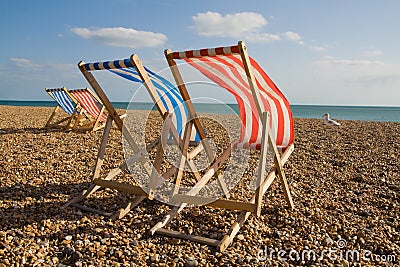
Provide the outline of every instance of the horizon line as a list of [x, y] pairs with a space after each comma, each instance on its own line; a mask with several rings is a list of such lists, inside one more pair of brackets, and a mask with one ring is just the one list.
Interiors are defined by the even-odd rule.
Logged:
[[[400, 107], [400, 105], [392, 105], [372, 104], [371, 105], [365, 104], [304, 104], [292, 103], [289, 105], [294, 106], [319, 106], [330, 107], [328, 106], [337, 107], [394, 107], [392, 108]], [[0, 99], [0, 102], [48, 102], [50, 103], [55, 101], [49, 100], [19, 100], [11, 99], [13, 100], [7, 99]], [[217, 103], [197, 102], [192, 102], [195, 104], [203, 104], [220, 105]], [[111, 101], [111, 103], [130, 103], [130, 101]], [[153, 104], [153, 102], [144, 102], [140, 101], [138, 102], [134, 102], [132, 103]], [[223, 104], [233, 105], [237, 105], [237, 103], [225, 103]]]

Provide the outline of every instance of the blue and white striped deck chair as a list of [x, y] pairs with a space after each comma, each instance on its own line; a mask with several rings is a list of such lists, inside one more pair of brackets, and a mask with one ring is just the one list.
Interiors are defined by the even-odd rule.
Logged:
[[[184, 128], [187, 121], [188, 113], [186, 106], [182, 97], [178, 89], [170, 82], [166, 79], [145, 67], [144, 68], [156, 90], [158, 96], [155, 100], [156, 107], [164, 116], [163, 111], [169, 112], [172, 116], [172, 121], [181, 138], [183, 138]], [[97, 63], [85, 64], [85, 68], [90, 71], [97, 70], [102, 70], [106, 69], [115, 74], [131, 81], [144, 84], [143, 83], [142, 79], [136, 69], [131, 65], [129, 57], [128, 59]], [[190, 141], [199, 142], [200, 138], [196, 131], [193, 129]]]
[[[120, 219], [147, 197], [153, 199], [153, 188], [157, 188], [157, 182], [151, 183], [157, 179], [152, 177], [158, 177], [157, 172], [161, 171], [161, 165], [163, 160], [162, 137], [157, 140], [147, 145], [143, 148], [139, 148], [135, 141], [123, 124], [115, 109], [94, 76], [91, 72], [94, 71], [107, 70], [131, 81], [144, 84], [154, 103], [164, 120], [172, 124], [170, 134], [173, 133], [175, 138], [180, 144], [185, 131], [181, 130], [186, 127], [188, 113], [178, 90], [169, 82], [161, 76], [156, 74], [143, 66], [137, 55], [134, 54], [128, 59], [91, 63], [78, 62], [78, 66], [84, 76], [98, 96], [109, 114], [98, 153], [96, 164], [92, 177], [92, 183], [90, 187], [64, 205], [64, 207], [73, 206], [89, 212], [94, 212], [106, 216], [110, 216], [114, 219]], [[101, 167], [105, 156], [105, 152], [112, 122], [116, 122], [115, 123], [134, 152], [134, 155], [127, 159], [116, 168], [112, 170], [101, 180]], [[123, 208], [114, 213], [108, 213], [78, 204], [101, 187], [108, 188], [135, 194], [136, 198], [130, 202]], [[150, 183], [147, 191], [138, 186], [118, 182], [113, 180], [117, 175], [128, 169], [130, 160], [134, 158], [137, 161], [141, 162], [150, 178]], [[153, 169], [148, 162], [143, 162], [143, 154], [145, 150], [149, 151], [158, 145], [158, 148], [153, 165]], [[176, 173], [176, 166], [173, 166], [164, 173], [159, 175], [166, 181]], [[202, 151], [201, 143], [190, 152], [194, 152], [187, 156], [188, 165], [193, 164], [189, 161]], [[196, 133], [191, 138], [192, 141], [200, 140], [196, 131], [191, 131]], [[188, 168], [196, 168], [194, 166]]]
[[[68, 128], [72, 120], [77, 112], [77, 104], [74, 100], [69, 94], [66, 88], [62, 87], [63, 88], [52, 88], [54, 89], [45, 88], [45, 91], [56, 101], [57, 105], [50, 116], [45, 126], [47, 128]], [[52, 122], [57, 112], [60, 108], [68, 115], [62, 119], [55, 122]], [[64, 125], [61, 125], [66, 121], [68, 122]]]

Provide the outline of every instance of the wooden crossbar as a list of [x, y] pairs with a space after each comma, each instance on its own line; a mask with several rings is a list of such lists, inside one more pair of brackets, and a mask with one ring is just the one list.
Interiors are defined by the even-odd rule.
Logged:
[[173, 202], [180, 203], [189, 203], [196, 206], [203, 205], [218, 208], [232, 210], [237, 210], [241, 211], [243, 210], [251, 212], [254, 212], [256, 207], [254, 203], [233, 200], [221, 199], [217, 199], [209, 197], [194, 196], [177, 194], [173, 196]]
[[147, 194], [140, 186], [136, 186], [125, 183], [118, 182], [110, 180], [96, 179], [92, 181], [94, 182], [93, 183], [102, 187], [113, 189], [124, 192], [137, 195], [142, 195], [146, 196]]

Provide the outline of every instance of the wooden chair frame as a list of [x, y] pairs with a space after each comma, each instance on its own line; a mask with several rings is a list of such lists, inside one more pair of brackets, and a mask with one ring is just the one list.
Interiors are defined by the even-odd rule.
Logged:
[[[63, 88], [45, 88], [45, 90], [53, 99], [57, 104], [50, 116], [45, 125], [45, 128], [53, 128], [70, 129], [71, 123], [75, 119], [78, 114], [79, 108], [79, 106], [75, 98], [73, 98], [65, 87], [61, 87]], [[72, 101], [74, 105], [74, 109], [72, 113], [73, 114], [68, 114], [68, 116], [59, 120], [55, 122], [53, 122], [53, 120], [55, 116], [60, 109], [62, 109], [57, 99], [56, 99], [52, 93], [56, 91], [63, 91]], [[65, 123], [64, 125], [62, 124]]]
[[[252, 212], [260, 217], [263, 196], [277, 175], [278, 176], [284, 193], [285, 198], [291, 209], [295, 208], [294, 207], [288, 183], [283, 170], [283, 166], [294, 149], [294, 144], [289, 145], [281, 156], [279, 152], [274, 140], [271, 135], [269, 124], [269, 113], [260, 109], [260, 97], [250, 63], [249, 57], [244, 42], [240, 41], [236, 50], [240, 53], [251, 91], [257, 107], [258, 114], [263, 124], [261, 149], [257, 175], [257, 189], [253, 197], [250, 202], [245, 202], [226, 199], [220, 199], [216, 200], [209, 198], [200, 197], [196, 195], [218, 170], [219, 166], [231, 153], [231, 147], [225, 150], [214, 162], [208, 170], [188, 192], [184, 195], [178, 193], [180, 182], [181, 173], [183, 169], [183, 162], [179, 162], [178, 174], [176, 178], [176, 185], [177, 189], [173, 197], [175, 201], [182, 204], [173, 208], [163, 219], [150, 229], [150, 235], [159, 234], [176, 238], [181, 238], [217, 247], [221, 251], [225, 250], [233, 240], [240, 228]], [[241, 211], [236, 221], [222, 240], [217, 240], [205, 237], [190, 235], [163, 228], [175, 218], [189, 204], [208, 203], [204, 205], [218, 208]], [[172, 50], [165, 50], [165, 55], [177, 85], [188, 109], [191, 120], [187, 123], [183, 140], [184, 144], [181, 151], [182, 155], [187, 155], [187, 150], [188, 136], [190, 136], [193, 124], [199, 133], [204, 133], [203, 128], [200, 121], [197, 117], [195, 110], [173, 55]], [[268, 174], [265, 174], [266, 156], [269, 149], [273, 154], [274, 160], [274, 166]], [[193, 54], [201, 55], [200, 50]], [[222, 47], [221, 51], [226, 51]]]
[[[160, 137], [153, 142], [141, 148], [137, 144], [124, 124], [122, 120], [99, 84], [91, 72], [86, 69], [83, 61], [79, 62], [78, 66], [84, 76], [98, 96], [108, 113], [108, 117], [105, 126], [92, 177], [92, 184], [85, 190], [65, 204], [64, 207], [72, 206], [87, 211], [96, 213], [105, 216], [109, 216], [113, 219], [119, 219], [126, 215], [128, 212], [146, 198], [153, 199], [155, 190], [160, 184], [162, 180], [159, 175], [163, 158], [163, 148], [167, 139], [168, 131], [171, 133], [174, 139], [181, 148], [182, 141], [176, 129], [173, 125], [170, 115], [161, 103], [153, 84], [151, 81], [138, 56], [134, 54], [130, 58], [130, 63], [138, 72], [147, 90], [155, 104], [166, 125]], [[105, 178], [100, 178], [100, 173], [103, 162], [105, 158], [105, 152], [111, 128], [113, 121], [135, 154], [125, 160], [117, 167], [109, 171]], [[131, 201], [114, 213], [108, 213], [79, 204], [82, 201], [98, 190], [100, 187], [118, 190], [136, 195], [135, 199]], [[150, 183], [146, 191], [141, 187], [125, 183], [122, 183], [112, 180], [119, 174], [128, 168], [134, 162], [139, 162], [145, 169], [150, 178]], [[191, 161], [202, 149], [201, 143], [188, 154], [187, 163], [194, 173], [198, 173], [194, 165]], [[156, 156], [153, 165], [146, 161], [144, 157], [149, 151], [157, 146]], [[160, 176], [167, 181], [176, 171], [176, 167], [172, 167]], [[207, 144], [203, 144], [207, 151]]]

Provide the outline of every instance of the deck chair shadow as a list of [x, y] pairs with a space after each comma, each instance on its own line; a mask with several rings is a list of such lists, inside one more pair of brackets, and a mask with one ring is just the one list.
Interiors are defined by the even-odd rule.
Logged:
[[[98, 96], [100, 101], [103, 103], [107, 118], [92, 177], [92, 183], [90, 187], [65, 204], [64, 207], [73, 206], [83, 210], [96, 213], [116, 219], [122, 218], [133, 208], [146, 198], [153, 199], [153, 187], [158, 186], [162, 179], [169, 179], [176, 171], [176, 167], [173, 166], [165, 172], [161, 174], [161, 166], [163, 159], [163, 150], [170, 135], [180, 148], [182, 144], [182, 133], [178, 133], [178, 129], [183, 128], [186, 122], [188, 112], [182, 104], [183, 100], [175, 87], [166, 80], [143, 66], [137, 54], [126, 59], [103, 62], [89, 63], [80, 62], [78, 65], [82, 73]], [[99, 70], [107, 70], [119, 76], [134, 82], [138, 82], [144, 85], [147, 91], [150, 95], [156, 107], [164, 122], [168, 127], [163, 128], [162, 135], [152, 142], [140, 147], [134, 139], [131, 134], [118, 115], [115, 109], [92, 73]], [[100, 188], [113, 189], [130, 193], [136, 195], [134, 199], [128, 202], [125, 206], [114, 212], [110, 213], [88, 207], [79, 203], [86, 199]], [[102, 164], [105, 158], [105, 152], [109, 137], [112, 122], [115, 122], [124, 139], [133, 153], [130, 157], [126, 159], [117, 167], [111, 170], [103, 177], [101, 177]], [[148, 187], [139, 186], [126, 183], [122, 183], [115, 180], [116, 176], [127, 170], [133, 162], [138, 162], [143, 167], [151, 182]], [[203, 150], [203, 146], [199, 141], [200, 139], [199, 134], [192, 134], [191, 139], [199, 144], [193, 149], [191, 156], [188, 159], [188, 164], [196, 174], [195, 166], [189, 161]], [[145, 158], [152, 149], [157, 149], [155, 158], [153, 162], [147, 161]], [[174, 112], [180, 112], [179, 116]]]
[[[46, 123], [45, 128], [54, 128], [69, 129], [71, 122], [75, 122], [77, 117], [79, 113], [78, 108], [78, 103], [69, 95], [68, 90], [64, 87], [60, 88], [45, 88], [45, 90], [52, 98], [57, 104]], [[63, 111], [65, 114], [62, 119], [55, 120], [59, 111]]]
[[[165, 55], [176, 82], [189, 112], [190, 118], [195, 118], [187, 123], [186, 131], [189, 136], [193, 125], [201, 133], [202, 126], [199, 120], [180, 72], [177, 61], [184, 60], [216, 84], [234, 95], [238, 103], [242, 124], [242, 128], [239, 141], [235, 142], [217, 157], [205, 173], [191, 189], [185, 192], [179, 191], [180, 183], [179, 178], [175, 181], [177, 189], [172, 198], [177, 205], [159, 222], [151, 228], [150, 234], [159, 234], [171, 237], [185, 239], [217, 247], [222, 252], [231, 243], [241, 227], [252, 213], [260, 217], [262, 205], [262, 198], [274, 180], [278, 176], [286, 200], [290, 208], [294, 208], [289, 185], [284, 173], [283, 166], [294, 149], [294, 134], [293, 119], [288, 101], [277, 87], [253, 58], [249, 57], [244, 42], [240, 41], [238, 45], [232, 46], [179, 52], [165, 51]], [[222, 198], [216, 199], [198, 195], [204, 187], [218, 170], [221, 165], [228, 157], [233, 149], [250, 149], [259, 151], [259, 162], [255, 179], [256, 187], [250, 201], [243, 201]], [[193, 235], [165, 228], [187, 205], [203, 205], [222, 209], [240, 211], [236, 221], [232, 224], [228, 233], [220, 240], [202, 236]], [[272, 168], [266, 170], [268, 152], [272, 157]], [[182, 161], [178, 164], [178, 169], [181, 173], [183, 169]], [[182, 155], [188, 154], [183, 145]], [[187, 141], [187, 134], [183, 141]]]

